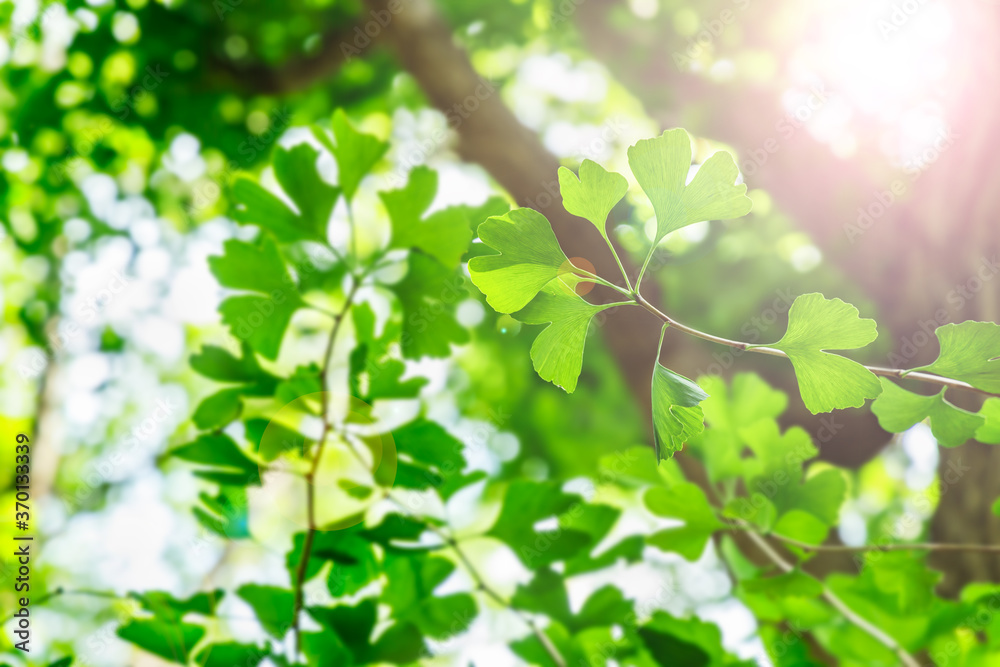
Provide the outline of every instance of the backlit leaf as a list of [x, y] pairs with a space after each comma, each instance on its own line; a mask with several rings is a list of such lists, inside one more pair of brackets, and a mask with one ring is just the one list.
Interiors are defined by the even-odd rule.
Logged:
[[860, 364], [824, 350], [848, 350], [863, 347], [878, 338], [874, 320], [860, 318], [857, 308], [838, 299], [826, 299], [818, 292], [798, 296], [790, 308], [788, 326], [784, 336], [776, 343], [765, 346], [782, 350], [787, 354], [794, 368], [803, 402], [813, 414], [845, 408], [862, 406], [866, 399], [874, 398], [881, 393], [882, 387], [877, 377]]
[[655, 449], [657, 460], [668, 459], [676, 452], [681, 450], [688, 439], [704, 430], [703, 413], [699, 403], [709, 397], [697, 383], [668, 369], [658, 362], [654, 366], [651, 390]]
[[1000, 325], [990, 322], [967, 321], [957, 324], [947, 324], [937, 328], [935, 332], [940, 344], [940, 352], [938, 357], [933, 363], [913, 370], [923, 371], [966, 382], [979, 389], [994, 393], [1000, 393]]
[[977, 431], [985, 422], [983, 417], [954, 406], [944, 398], [945, 391], [944, 387], [936, 394], [928, 396], [916, 394], [903, 389], [887, 378], [880, 378], [883, 388], [882, 392], [872, 405], [872, 412], [878, 417], [879, 423], [885, 430], [895, 433], [905, 431], [917, 423], [929, 418], [932, 433], [939, 443], [945, 446], [952, 447], [960, 445], [976, 435]]
[[511, 315], [516, 319], [527, 324], [551, 324], [538, 334], [532, 345], [530, 354], [535, 369], [539, 376], [571, 393], [575, 390], [581, 372], [586, 340], [591, 321], [595, 315], [610, 307], [591, 304], [578, 295], [561, 280], [554, 280], [544, 287], [527, 306]]
[[691, 182], [687, 183], [692, 161], [691, 137], [682, 129], [667, 130], [659, 137], [639, 141], [628, 149], [628, 161], [633, 174], [653, 206], [657, 221], [654, 247], [667, 234], [688, 225], [707, 220], [720, 220], [740, 217], [750, 212], [753, 203], [746, 195], [746, 185], [735, 183], [740, 173], [731, 155], [721, 151], [712, 155], [700, 166]]
[[605, 238], [607, 238], [606, 221], [611, 211], [625, 195], [628, 189], [628, 183], [625, 177], [615, 172], [609, 172], [592, 160], [586, 159], [581, 164], [578, 177], [566, 167], [560, 167], [558, 174], [563, 205], [569, 213], [589, 220]]
[[478, 233], [482, 242], [501, 254], [477, 256], [468, 262], [473, 283], [485, 294], [488, 303], [500, 313], [512, 313], [525, 307], [545, 285], [560, 274], [572, 272], [572, 266], [559, 244], [548, 221], [541, 213], [527, 208], [517, 208], [501, 216], [489, 218], [479, 226]]

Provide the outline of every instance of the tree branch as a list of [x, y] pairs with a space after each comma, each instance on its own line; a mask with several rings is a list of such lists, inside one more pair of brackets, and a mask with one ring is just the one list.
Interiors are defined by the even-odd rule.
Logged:
[[322, 367], [320, 372], [322, 389], [321, 400], [322, 424], [321, 432], [309, 471], [305, 474], [308, 529], [304, 539], [301, 558], [297, 568], [294, 589], [293, 629], [295, 637], [295, 645], [296, 657], [300, 654], [301, 645], [300, 618], [303, 605], [303, 587], [317, 528], [315, 513], [315, 494], [314, 485], [316, 473], [324, 450], [325, 442], [332, 428], [332, 424], [328, 413], [329, 403], [328, 371], [336, 339], [343, 321], [350, 309], [361, 282], [355, 277], [351, 288], [341, 309], [336, 316], [326, 345]]
[[[894, 653], [906, 667], [920, 667], [918, 661], [902, 646], [884, 631], [856, 613], [822, 582], [815, 580], [821, 585], [823, 590], [822, 597], [836, 609], [851, 623], [868, 634]], [[794, 571], [795, 567], [778, 554], [765, 539], [750, 529], [747, 534], [764, 555], [786, 573]]]
[[[710, 334], [682, 324], [659, 310], [636, 292], [633, 296], [634, 303], [641, 306], [666, 324], [691, 336], [740, 350], [784, 358], [788, 358], [787, 354], [782, 350], [724, 338]], [[911, 371], [906, 369], [895, 369], [863, 365], [867, 369], [875, 375], [906, 379], [974, 392], [991, 397], [1000, 397], [998, 394], [977, 388], [965, 382], [960, 381], [928, 373]]]

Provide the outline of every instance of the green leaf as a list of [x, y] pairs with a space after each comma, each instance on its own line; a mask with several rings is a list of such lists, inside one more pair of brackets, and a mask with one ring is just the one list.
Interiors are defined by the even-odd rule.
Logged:
[[468, 341], [468, 331], [455, 320], [454, 307], [466, 293], [464, 277], [458, 271], [449, 269], [431, 257], [419, 251], [412, 251], [408, 259], [408, 271], [406, 277], [391, 287], [399, 300], [403, 310], [401, 345], [404, 358], [415, 359], [427, 356], [438, 358], [450, 356], [452, 343], [460, 344]]
[[628, 189], [628, 180], [620, 174], [608, 171], [592, 160], [586, 159], [581, 164], [578, 177], [566, 167], [560, 167], [558, 171], [559, 184], [564, 207], [569, 213], [589, 220], [607, 240], [606, 222], [611, 211], [625, 195]]
[[543, 614], [565, 626], [572, 622], [572, 613], [570, 607], [569, 599], [564, 580], [559, 574], [547, 567], [543, 567], [535, 572], [531, 580], [526, 584], [519, 584], [516, 589], [511, 599], [511, 606], [516, 609]]
[[947, 324], [937, 328], [935, 332], [940, 344], [940, 352], [938, 358], [931, 364], [912, 370], [923, 371], [966, 382], [979, 389], [993, 393], [1000, 393], [1000, 325], [990, 322], [967, 321], [957, 324]]
[[794, 473], [788, 475], [789, 483], [781, 486], [775, 497], [775, 503], [780, 511], [798, 509], [808, 512], [831, 527], [839, 523], [840, 509], [845, 499], [847, 491], [847, 483], [841, 470], [834, 468], [828, 468], [810, 476], [801, 484], [792, 484], [799, 476]]
[[487, 534], [506, 543], [527, 567], [540, 567], [575, 555], [591, 541], [586, 532], [560, 527], [536, 531], [535, 524], [541, 521], [556, 518], [565, 522], [564, 514], [581, 501], [580, 497], [562, 492], [558, 483], [515, 480], [509, 486], [498, 518]]
[[469, 262], [469, 270], [474, 284], [482, 291], [490, 305], [499, 313], [512, 313], [525, 307], [545, 285], [560, 274], [573, 272], [573, 268], [558, 242], [547, 219], [539, 212], [525, 208], [519, 208], [497, 217], [491, 217], [479, 226], [478, 233], [482, 242], [502, 254], [473, 257]]
[[408, 665], [427, 653], [421, 632], [415, 625], [408, 623], [398, 623], [383, 632], [363, 657], [362, 664], [381, 663], [388, 663], [400, 665]]
[[643, 627], [637, 631], [650, 655], [657, 665], [664, 667], [709, 667], [711, 660], [709, 655], [697, 645], [688, 642], [672, 634], [663, 633], [648, 627]]
[[190, 358], [190, 363], [192, 370], [208, 378], [223, 382], [248, 383], [272, 377], [261, 369], [251, 349], [245, 343], [242, 347], [242, 358], [237, 358], [226, 349], [216, 346], [204, 346], [201, 351]]
[[242, 451], [236, 443], [228, 436], [224, 434], [203, 434], [191, 443], [169, 450], [168, 455], [187, 461], [207, 465], [237, 474], [237, 479], [242, 479], [244, 484], [259, 483], [259, 465]]
[[[609, 566], [620, 560], [631, 563], [640, 560], [643, 547], [642, 538], [638, 535], [627, 537], [618, 542], [605, 542], [623, 512], [617, 508], [600, 504], [580, 504], [559, 523], [563, 528], [583, 533], [589, 538], [590, 548], [581, 549], [576, 555], [565, 561], [563, 575], [568, 576], [598, 570]], [[595, 553], [596, 545], [601, 545], [599, 553]]]
[[[396, 484], [406, 488], [424, 489], [432, 486], [439, 487], [449, 478], [460, 475], [466, 464], [463, 454], [463, 444], [438, 424], [422, 417], [392, 432], [397, 454], [403, 455], [410, 460], [400, 463], [400, 469], [397, 473]], [[400, 479], [403, 465], [411, 467], [414, 474], [402, 480]]]
[[222, 428], [238, 418], [242, 411], [242, 392], [240, 388], [234, 389], [224, 389], [203, 399], [192, 416], [192, 420], [198, 428], [204, 430]]
[[1000, 398], [989, 398], [984, 403], [979, 413], [985, 420], [983, 424], [976, 433], [975, 439], [981, 442], [989, 444], [1000, 444]]
[[195, 663], [202, 667], [255, 667], [270, 655], [270, 649], [266, 646], [262, 648], [251, 644], [243, 644], [235, 642], [227, 642], [223, 643], [211, 644], [200, 651], [195, 657]]
[[735, 184], [740, 173], [731, 155], [721, 151], [714, 154], [700, 166], [691, 183], [687, 184], [692, 158], [691, 140], [683, 128], [665, 131], [660, 137], [640, 141], [628, 149], [628, 163], [638, 183], [653, 205], [657, 221], [657, 229], [653, 244], [654, 246], [670, 232], [701, 221], [737, 218], [749, 214], [753, 203], [746, 195], [746, 184]]
[[266, 234], [256, 245], [232, 239], [224, 243], [224, 255], [209, 257], [211, 271], [223, 286], [235, 289], [248, 290], [255, 294], [230, 297], [219, 306], [223, 321], [230, 326], [233, 335], [247, 343], [268, 359], [276, 358], [286, 328], [294, 312], [305, 305], [298, 293], [274, 242]]
[[290, 590], [269, 586], [263, 586], [255, 584], [246, 584], [237, 589], [236, 593], [252, 607], [257, 618], [264, 629], [272, 636], [277, 639], [282, 639], [292, 626], [294, 611], [294, 593]]
[[823, 585], [814, 578], [800, 571], [796, 570], [779, 575], [747, 580], [741, 583], [743, 587], [748, 593], [761, 594], [774, 598], [793, 597], [815, 598], [823, 593]]
[[682, 483], [668, 487], [655, 487], [646, 492], [644, 499], [645, 504], [650, 511], [659, 516], [682, 520], [686, 524], [682, 527], [662, 529], [647, 538], [647, 543], [662, 550], [678, 553], [688, 560], [693, 561], [700, 557], [713, 533], [725, 527], [717, 518], [704, 493], [698, 486], [690, 483]]
[[705, 376], [697, 378], [698, 383], [709, 395], [702, 405], [706, 422], [714, 429], [720, 429], [734, 433], [745, 426], [749, 426], [761, 419], [775, 419], [785, 411], [788, 401], [785, 393], [772, 387], [759, 376], [753, 373], [744, 372], [734, 375], [728, 386], [724, 378], [717, 376]]
[[374, 311], [368, 303], [355, 305], [351, 312], [358, 344], [350, 355], [350, 392], [369, 405], [378, 399], [415, 398], [427, 382], [427, 378], [415, 377], [403, 380], [406, 369], [404, 362], [390, 355], [390, 346], [400, 337], [401, 325], [393, 321], [386, 322], [381, 336], [375, 336], [376, 320]]
[[556, 279], [545, 286], [527, 306], [511, 315], [516, 319], [527, 324], [551, 324], [538, 334], [532, 345], [530, 355], [535, 369], [541, 378], [562, 388], [570, 394], [575, 390], [582, 367], [586, 339], [592, 317], [611, 306], [591, 304], [575, 293], [573, 289], [561, 280]]
[[308, 664], [317, 667], [348, 667], [357, 664], [354, 660], [351, 652], [344, 644], [338, 635], [331, 632], [321, 632], [317, 633], [303, 633], [301, 638], [302, 650], [308, 659]]
[[247, 484], [247, 480], [238, 473], [220, 473], [212, 471], [206, 473], [199, 471], [194, 475], [211, 479], [218, 483], [231, 485], [222, 487], [215, 497], [203, 492], [198, 494], [203, 506], [195, 506], [192, 511], [200, 524], [210, 531], [224, 538], [237, 539], [249, 537], [248, 524], [248, 505], [244, 486], [233, 486]]
[[208, 257], [210, 270], [222, 286], [235, 289], [269, 294], [274, 291], [286, 291], [294, 284], [276, 245], [269, 235], [264, 234], [257, 243], [250, 243], [234, 239], [227, 240], [223, 246], [223, 255]]
[[342, 109], [336, 109], [332, 119], [332, 128], [336, 144], [332, 145], [325, 133], [317, 131], [316, 135], [332, 153], [338, 166], [338, 178], [346, 199], [350, 202], [353, 198], [362, 179], [367, 175], [388, 149], [388, 144], [371, 135], [357, 131]]
[[703, 411], [699, 404], [709, 397], [697, 383], [668, 369], [657, 361], [654, 367], [651, 391], [655, 450], [657, 461], [671, 458], [675, 452], [680, 451], [688, 439], [704, 430]]
[[878, 338], [875, 320], [860, 318], [857, 308], [838, 299], [825, 299], [819, 292], [798, 296], [790, 308], [788, 326], [783, 338], [773, 345], [756, 345], [750, 347], [770, 347], [780, 349], [788, 355], [795, 372], [804, 404], [814, 414], [845, 408], [862, 406], [866, 399], [874, 398], [881, 393], [882, 387], [877, 377], [862, 365], [843, 357], [825, 352], [825, 350], [847, 350], [863, 347]]
[[200, 626], [184, 623], [173, 623], [155, 619], [147, 620], [135, 619], [117, 629], [117, 633], [121, 638], [136, 645], [145, 650], [169, 661], [187, 665], [190, 652], [205, 634], [205, 630]]
[[283, 293], [276, 297], [249, 295], [231, 297], [222, 302], [219, 308], [224, 323], [228, 325], [234, 336], [246, 342], [264, 357], [273, 361], [277, 358], [285, 332], [295, 311], [303, 305], [296, 293], [293, 297]]
[[197, 593], [186, 599], [179, 599], [168, 593], [159, 591], [150, 591], [142, 593], [131, 593], [130, 596], [137, 600], [143, 608], [154, 614], [157, 618], [166, 622], [175, 623], [181, 621], [186, 614], [193, 613], [209, 616], [213, 614], [224, 593], [220, 588], [214, 591]]
[[233, 194], [238, 206], [234, 216], [237, 221], [248, 224], [255, 224], [270, 231], [281, 242], [288, 243], [303, 240], [310, 240], [327, 244], [327, 227], [341, 189], [322, 181], [316, 165], [319, 152], [307, 144], [299, 144], [289, 149], [278, 147], [274, 151], [273, 164], [276, 179], [284, 192], [295, 206], [294, 210], [278, 197], [267, 190], [259, 184], [248, 179], [239, 179], [234, 186]]
[[803, 510], [793, 509], [781, 516], [773, 528], [773, 533], [813, 545], [821, 544], [825, 540], [829, 530], [829, 526], [816, 516]]
[[465, 212], [457, 206], [439, 211], [423, 218], [437, 191], [437, 173], [423, 166], [413, 169], [410, 173], [407, 185], [401, 189], [379, 193], [389, 215], [392, 228], [391, 248], [419, 248], [448, 268], [455, 269], [468, 249], [472, 234]]
[[887, 378], [881, 378], [883, 391], [872, 405], [872, 412], [877, 416], [880, 426], [890, 432], [896, 433], [904, 431], [925, 419], [929, 419], [932, 433], [939, 443], [947, 447], [959, 446], [976, 435], [977, 431], [985, 422], [984, 417], [964, 410], [953, 405], [945, 399], [945, 387], [936, 394], [929, 396], [918, 395], [903, 389]]
[[360, 601], [356, 606], [340, 605], [332, 607], [308, 607], [307, 611], [324, 629], [336, 634], [340, 641], [342, 646], [349, 650], [353, 658], [359, 658], [367, 649], [370, 644], [370, 638], [376, 623], [377, 615], [376, 603], [374, 599], [368, 598]]
[[[316, 576], [327, 562], [333, 562], [327, 582], [330, 593], [336, 597], [344, 595], [353, 595], [378, 576], [380, 569], [371, 542], [375, 540], [365, 534], [359, 525], [345, 530], [320, 532], [316, 534], [305, 573], [306, 582]], [[293, 539], [293, 546], [286, 556], [286, 568], [293, 578], [297, 572], [301, 558], [305, 535], [299, 532]]]
[[441, 639], [461, 633], [469, 627], [476, 616], [477, 606], [472, 596], [466, 593], [459, 593], [443, 596], [435, 596], [434, 591], [455, 570], [455, 565], [446, 559], [425, 554], [407, 555], [393, 555], [386, 559], [385, 572], [392, 585], [382, 594], [381, 601], [393, 608], [393, 617], [400, 621], [415, 624], [425, 636]]

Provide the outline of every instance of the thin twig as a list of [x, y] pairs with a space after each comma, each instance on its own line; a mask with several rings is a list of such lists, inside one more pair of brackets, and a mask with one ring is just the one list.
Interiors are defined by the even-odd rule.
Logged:
[[343, 321], [350, 309], [361, 282], [355, 279], [342, 307], [335, 317], [325, 349], [321, 371], [321, 405], [322, 423], [321, 432], [309, 471], [305, 474], [308, 530], [304, 539], [301, 558], [297, 567], [294, 592], [293, 627], [295, 638], [295, 648], [296, 656], [300, 655], [301, 645], [300, 619], [303, 602], [303, 590], [306, 573], [317, 528], [315, 513], [315, 499], [314, 482], [326, 440], [332, 427], [329, 416], [328, 381], [327, 377], [335, 343]]
[[[896, 654], [902, 663], [908, 667], [921, 667], [916, 659], [894, 639], [878, 627], [859, 615], [851, 609], [825, 584], [816, 579], [823, 589], [822, 597], [836, 609], [851, 623], [868, 634]], [[764, 538], [753, 530], [748, 530], [747, 535], [773, 563], [786, 573], [794, 571], [795, 567], [778, 554]]]
[[[66, 589], [60, 586], [52, 591], [34, 600], [31, 604], [37, 606], [42, 605], [51, 600], [66, 595], [75, 595], [117, 600], [124, 599], [120, 596], [115, 594], [102, 591], [97, 591], [85, 589]], [[13, 613], [0, 620], [0, 626], [4, 625], [15, 617]]]
[[[785, 358], [789, 357], [783, 350], [729, 339], [706, 333], [677, 321], [667, 315], [648, 302], [639, 293], [633, 293], [634, 302], [674, 328], [692, 336], [740, 350]], [[976, 388], [968, 383], [927, 373], [865, 365], [864, 367], [875, 375], [903, 379], [909, 379], [932, 384], [974, 392], [988, 396], [1000, 396], [999, 394]]]
[[[478, 588], [502, 606], [510, 610], [522, 620], [533, 633], [549, 656], [558, 667], [566, 667], [567, 663], [557, 648], [532, 618], [520, 610], [515, 608], [494, 589], [486, 583], [484, 578], [465, 553], [457, 541], [433, 524], [427, 523], [428, 529], [443, 540], [455, 553], [461, 563], [475, 582]], [[403, 506], [396, 499], [389, 497], [398, 505]]]
[[1000, 545], [964, 544], [934, 543], [923, 542], [919, 543], [895, 543], [879, 545], [863, 545], [859, 546], [841, 545], [815, 545], [773, 533], [768, 533], [767, 536], [786, 544], [805, 550], [817, 552], [841, 552], [898, 551], [947, 551], [993, 553], [1000, 552]]

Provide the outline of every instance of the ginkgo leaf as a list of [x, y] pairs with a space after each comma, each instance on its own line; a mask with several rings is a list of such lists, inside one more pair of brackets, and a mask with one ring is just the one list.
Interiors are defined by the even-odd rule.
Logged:
[[591, 304], [578, 295], [560, 278], [545, 286], [526, 307], [512, 314], [515, 319], [528, 324], [551, 324], [538, 334], [532, 345], [530, 355], [535, 369], [539, 376], [571, 393], [575, 390], [581, 370], [587, 334], [593, 316], [611, 306]]
[[423, 217], [433, 200], [437, 190], [438, 179], [435, 171], [423, 166], [412, 169], [406, 186], [400, 189], [378, 193], [389, 214], [392, 229], [391, 248], [419, 248], [449, 268], [456, 268], [468, 248], [472, 233], [465, 213], [459, 206], [444, 209]]
[[478, 234], [482, 242], [502, 254], [478, 256], [468, 261], [472, 282], [483, 292], [489, 304], [499, 313], [512, 313], [525, 307], [545, 285], [560, 274], [571, 272], [573, 268], [558, 242], [547, 219], [539, 212], [525, 208], [517, 208], [501, 216], [489, 218], [478, 227]]
[[776, 344], [750, 346], [777, 348], [787, 354], [793, 366], [805, 406], [814, 414], [850, 407], [861, 407], [866, 399], [874, 398], [882, 392], [882, 386], [877, 377], [862, 365], [843, 357], [826, 352], [826, 350], [847, 350], [863, 347], [878, 338], [875, 320], [860, 318], [857, 308], [839, 299], [825, 299], [819, 292], [798, 296], [790, 307], [788, 326], [785, 335]]
[[937, 328], [935, 332], [940, 344], [940, 352], [938, 358], [931, 364], [912, 370], [923, 371], [966, 382], [979, 389], [994, 393], [1000, 393], [1000, 325], [990, 322], [967, 321], [957, 324], [947, 324]]
[[600, 233], [607, 239], [606, 222], [611, 211], [625, 195], [628, 189], [628, 183], [625, 177], [615, 172], [609, 172], [592, 160], [586, 159], [581, 164], [578, 177], [566, 167], [560, 167], [558, 171], [559, 184], [564, 207], [569, 213], [586, 219], [595, 225]]
[[402, 355], [410, 360], [428, 356], [442, 358], [451, 354], [451, 343], [461, 344], [468, 341], [468, 331], [457, 322], [455, 314], [455, 305], [466, 294], [465, 279], [456, 269], [448, 269], [436, 260], [418, 250], [413, 250], [407, 260], [408, 270], [405, 278], [391, 286], [403, 309], [401, 343]]
[[700, 166], [691, 182], [687, 182], [692, 160], [692, 150], [690, 138], [684, 129], [666, 130], [660, 137], [640, 141], [628, 149], [628, 161], [635, 178], [653, 206], [657, 222], [654, 245], [671, 232], [701, 221], [737, 218], [749, 214], [753, 203], [746, 195], [746, 185], [736, 183], [739, 171], [731, 155], [722, 151], [715, 153]]
[[713, 533], [725, 527], [723, 523], [717, 518], [702, 489], [694, 484], [686, 482], [666, 487], [661, 486], [652, 488], [644, 495], [644, 503], [649, 510], [658, 516], [683, 520], [685, 525], [681, 527], [663, 529], [647, 538], [647, 543], [664, 550], [678, 553], [688, 560], [693, 561], [700, 557]]
[[314, 135], [332, 154], [338, 167], [338, 177], [340, 186], [348, 202], [352, 200], [362, 180], [378, 162], [388, 149], [388, 144], [375, 136], [358, 131], [350, 121], [342, 109], [336, 109], [332, 119], [332, 127], [335, 143], [331, 142], [329, 136], [319, 128], [314, 128]]
[[279, 147], [275, 149], [273, 161], [275, 177], [284, 192], [292, 202], [294, 209], [258, 183], [246, 178], [238, 179], [232, 190], [238, 207], [233, 215], [237, 221], [247, 224], [254, 224], [270, 231], [279, 241], [287, 243], [302, 240], [310, 240], [327, 244], [327, 227], [334, 207], [341, 191], [338, 187], [327, 183], [320, 177], [316, 164], [319, 154], [317, 150], [307, 144], [299, 144], [289, 149]]
[[256, 244], [233, 239], [226, 241], [223, 246], [223, 255], [208, 257], [209, 269], [223, 287], [265, 293], [269, 293], [275, 290], [287, 290], [293, 283], [275, 242], [266, 234]]
[[654, 444], [657, 461], [671, 458], [675, 452], [680, 451], [687, 440], [704, 430], [703, 412], [700, 403], [709, 397], [697, 383], [668, 369], [657, 361], [654, 368], [651, 393], [654, 430]]
[[188, 664], [191, 649], [205, 636], [204, 627], [187, 623], [170, 623], [155, 619], [133, 619], [118, 628], [117, 635], [127, 641], [166, 660], [184, 665]]
[[878, 419], [880, 426], [890, 432], [896, 433], [904, 431], [925, 418], [929, 418], [932, 433], [939, 443], [948, 447], [954, 447], [962, 444], [974, 436], [985, 420], [982, 416], [969, 412], [951, 404], [944, 397], [945, 389], [934, 395], [927, 396], [919, 395], [903, 389], [887, 378], [880, 378], [883, 388], [882, 392], [872, 405], [872, 411]]
[[989, 398], [984, 403], [978, 414], [984, 418], [984, 422], [975, 434], [975, 439], [981, 442], [989, 444], [1000, 444], [1000, 398]]
[[236, 289], [252, 290], [253, 294], [244, 294], [227, 298], [219, 307], [223, 322], [229, 326], [234, 336], [244, 341], [263, 356], [272, 360], [276, 359], [287, 327], [295, 311], [305, 305], [298, 293], [275, 244], [268, 236], [264, 236], [257, 245], [232, 239], [224, 244], [224, 255], [209, 257], [209, 264], [212, 272], [222, 285]]

